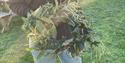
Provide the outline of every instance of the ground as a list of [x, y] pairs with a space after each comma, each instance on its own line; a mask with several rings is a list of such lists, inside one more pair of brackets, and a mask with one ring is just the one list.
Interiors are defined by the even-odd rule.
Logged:
[[[90, 23], [92, 28], [96, 33], [97, 36], [94, 38], [99, 38], [101, 43], [99, 47], [93, 50], [91, 50], [91, 49], [85, 52], [84, 51], [83, 57], [84, 63], [124, 63], [125, 61], [125, 31], [125, 11], [125, 0], [83, 0], [83, 4], [80, 4], [83, 6], [83, 10], [85, 13], [86, 19], [88, 19], [89, 23]], [[26, 37], [21, 29], [21, 25], [15, 19], [13, 26], [11, 28], [10, 32], [4, 33], [5, 34], [0, 34], [0, 63], [33, 63], [32, 57], [30, 52], [26, 50], [28, 42], [26, 39]]]

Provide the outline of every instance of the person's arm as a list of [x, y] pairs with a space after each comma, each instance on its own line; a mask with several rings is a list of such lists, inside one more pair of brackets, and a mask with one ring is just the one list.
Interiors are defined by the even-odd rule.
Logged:
[[21, 16], [26, 16], [29, 11], [30, 11], [30, 7], [29, 4], [30, 4], [32, 0], [10, 0], [8, 1], [9, 7], [12, 11], [13, 12], [18, 15]]
[[29, 6], [25, 4], [21, 3], [19, 4], [10, 4], [10, 6], [9, 6], [12, 11], [13, 12], [18, 15], [21, 16], [26, 16], [27, 14], [30, 10]]

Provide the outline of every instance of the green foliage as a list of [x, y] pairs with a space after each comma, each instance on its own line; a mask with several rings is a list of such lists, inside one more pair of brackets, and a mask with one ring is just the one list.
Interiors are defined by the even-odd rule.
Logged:
[[[75, 56], [80, 54], [80, 53], [84, 48], [84, 44], [85, 42], [89, 42], [89, 44], [94, 45], [96, 45], [97, 47], [98, 42], [97, 42], [93, 39], [94, 37], [92, 33], [90, 33], [94, 31], [92, 31], [90, 32], [91, 29], [89, 28], [88, 21], [84, 18], [83, 11], [77, 2], [69, 2], [69, 3], [62, 6], [63, 5], [58, 5], [58, 7], [57, 9], [54, 5], [50, 4], [46, 4], [42, 7], [40, 7], [33, 12], [30, 13], [32, 14], [28, 14], [27, 18], [23, 18], [24, 20], [24, 29], [29, 31], [28, 38], [30, 42], [31, 40], [31, 44], [32, 42], [34, 46], [32, 47], [33, 49], [42, 51], [49, 48], [52, 49], [54, 49], [56, 53], [63, 51], [61, 50], [65, 50], [67, 49], [71, 52], [72, 56]], [[54, 23], [58, 20], [61, 22], [57, 24], [59, 24], [63, 22], [65, 22], [69, 24], [70, 25], [70, 29], [73, 36], [71, 41], [65, 39], [65, 37], [60, 40], [57, 40], [56, 37], [52, 37], [56, 35], [56, 24]], [[51, 20], [54, 19], [56, 14], [57, 18], [55, 20]], [[66, 45], [62, 45], [65, 43], [70, 43]], [[57, 13], [53, 12], [56, 11]], [[58, 12], [61, 11], [63, 12]], [[58, 45], [55, 45], [56, 44]]]

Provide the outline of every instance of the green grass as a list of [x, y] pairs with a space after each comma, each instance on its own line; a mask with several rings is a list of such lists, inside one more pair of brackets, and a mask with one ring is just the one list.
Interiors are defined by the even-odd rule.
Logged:
[[[123, 63], [125, 62], [124, 58], [125, 59], [125, 32], [124, 33], [125, 29], [124, 27], [125, 25], [125, 11], [124, 13], [125, 9], [124, 7], [125, 5], [125, 0], [96, 0], [96, 1], [90, 4], [84, 8], [85, 13], [86, 17], [91, 23], [93, 30], [97, 32], [95, 33], [100, 37], [100, 41], [104, 44], [104, 46], [97, 49], [100, 50], [101, 48], [105, 48], [104, 49], [101, 53], [96, 52], [98, 53], [97, 56], [92, 58], [93, 59], [87, 59], [89, 58], [85, 57], [85, 63], [92, 63], [90, 62], [95, 63]], [[89, 55], [85, 55], [85, 56], [89, 56], [90, 57]], [[100, 57], [101, 56], [100, 60], [98, 57]], [[86, 54], [88, 54], [87, 52]], [[102, 53], [103, 52], [105, 53]]]
[[[125, 7], [125, 0], [92, 0], [85, 1], [89, 2], [87, 1], [92, 1], [91, 3], [87, 3], [87, 5], [83, 5], [83, 10], [85, 11], [85, 15], [88, 20], [91, 24], [91, 26], [96, 33], [97, 34], [96, 38], [99, 38], [101, 42], [100, 46], [97, 48], [91, 51], [92, 50], [89, 50], [83, 54], [84, 58], [84, 63], [125, 63]], [[22, 30], [21, 32], [21, 26], [17, 23], [19, 22], [13, 22], [17, 24], [15, 25], [14, 23], [11, 31], [3, 34], [0, 34], [0, 63], [33, 63], [32, 57], [30, 53], [24, 49], [27, 48], [26, 44], [28, 44], [28, 43], [24, 34]]]
[[[26, 37], [21, 29], [21, 23], [23, 23], [19, 21], [20, 20], [19, 17], [15, 17], [17, 18], [13, 20], [13, 24], [11, 25], [14, 25], [10, 28], [12, 28], [10, 31], [3, 34], [0, 34], [0, 63], [33, 63], [32, 57], [30, 52], [26, 51], [27, 46], [28, 47], [27, 43], [28, 45], [28, 41], [26, 41]], [[17, 20], [20, 22], [16, 22]]]

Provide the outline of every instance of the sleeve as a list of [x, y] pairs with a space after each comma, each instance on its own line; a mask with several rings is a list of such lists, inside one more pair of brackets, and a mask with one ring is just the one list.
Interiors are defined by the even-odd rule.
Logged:
[[30, 8], [27, 2], [24, 1], [26, 0], [9, 0], [9, 7], [12, 11], [13, 12], [17, 14], [18, 15], [22, 16], [26, 16], [27, 14], [30, 10]]

